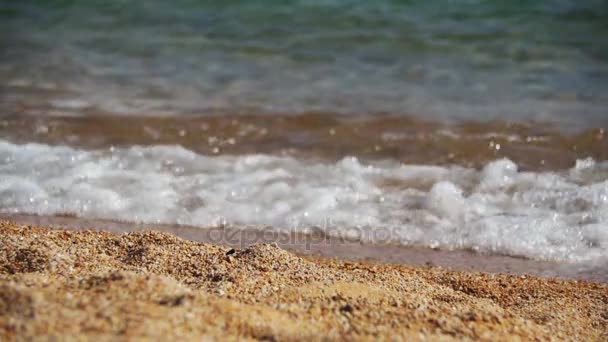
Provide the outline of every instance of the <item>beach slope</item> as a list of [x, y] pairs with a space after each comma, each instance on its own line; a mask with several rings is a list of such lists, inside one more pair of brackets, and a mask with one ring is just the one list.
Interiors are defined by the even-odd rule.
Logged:
[[529, 277], [456, 272], [435, 268], [422, 268], [325, 259], [305, 259], [268, 244], [238, 250], [180, 239], [170, 234], [155, 232], [135, 232], [121, 235], [103, 232], [78, 232], [18, 225], [0, 221], [0, 341], [40, 338], [113, 340], [117, 338], [162, 340], [170, 337], [185, 341], [205, 337], [217, 338], [281, 340], [354, 338], [359, 339], [459, 339], [510, 340], [514, 339], [608, 340], [608, 284]]

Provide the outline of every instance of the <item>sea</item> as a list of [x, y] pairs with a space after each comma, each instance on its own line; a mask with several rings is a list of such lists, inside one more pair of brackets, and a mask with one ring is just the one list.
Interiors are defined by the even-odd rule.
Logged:
[[488, 0], [340, 0], [260, 1], [148, 0], [144, 1], [0, 0], [0, 214], [115, 221], [125, 223], [192, 227], [202, 230], [220, 226], [257, 227], [285, 233], [318, 233], [371, 245], [386, 245], [507, 256], [525, 260], [584, 265], [608, 274], [608, 2], [601, 0], [492, 1]]

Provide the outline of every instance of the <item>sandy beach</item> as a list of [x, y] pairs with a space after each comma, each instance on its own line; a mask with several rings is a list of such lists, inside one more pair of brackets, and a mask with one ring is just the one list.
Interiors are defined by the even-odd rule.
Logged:
[[215, 1], [0, 1], [0, 337], [0, 341], [54, 341], [363, 340], [608, 341], [608, 40], [608, 4], [604, 1], [545, 0], [535, 1]]
[[451, 271], [434, 267], [414, 267], [296, 256], [270, 243], [239, 249], [184, 240], [167, 233], [153, 232], [133, 232], [126, 234], [86, 231], [71, 231], [19, 225], [3, 221], [0, 229], [0, 340], [60, 339], [65, 340], [168, 339], [197, 340], [201, 338], [285, 340], [316, 339], [409, 339], [558, 340], [606, 340], [608, 336], [608, 285], [581, 281]]

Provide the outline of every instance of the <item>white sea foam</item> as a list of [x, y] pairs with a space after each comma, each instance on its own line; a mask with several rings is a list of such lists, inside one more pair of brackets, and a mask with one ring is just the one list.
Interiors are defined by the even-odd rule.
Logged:
[[389, 242], [447, 248], [464, 248], [540, 259], [578, 261], [596, 261], [608, 258], [608, 163], [582, 159], [570, 170], [540, 173], [518, 171], [517, 165], [506, 159], [491, 162], [480, 171], [459, 167], [405, 165], [387, 161], [368, 164], [351, 157], [332, 163], [265, 155], [225, 156], [202, 156], [178, 146], [156, 146], [88, 151], [65, 147], [34, 144], [18, 145], [0, 139], [0, 211], [6, 213], [25, 213], [47, 215], [70, 213], [82, 217], [150, 223], [184, 224], [205, 227], [221, 223], [270, 226], [278, 230], [294, 229], [307, 230], [314, 226], [324, 228], [332, 235], [342, 234], [374, 242]]

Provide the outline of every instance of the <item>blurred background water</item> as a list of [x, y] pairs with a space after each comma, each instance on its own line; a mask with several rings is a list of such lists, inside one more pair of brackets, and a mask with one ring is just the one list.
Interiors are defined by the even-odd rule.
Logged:
[[564, 127], [604, 126], [608, 121], [608, 4], [605, 0], [485, 1], [481, 0], [443, 1], [400, 0], [220, 1], [185, 0], [107, 1], [10, 1], [0, 1], [0, 116], [22, 111], [82, 115], [85, 110], [113, 114], [175, 115], [186, 114], [208, 115], [220, 113], [293, 114], [314, 111], [356, 115], [383, 113], [421, 117], [442, 121], [485, 120], [539, 121], [556, 123]]

